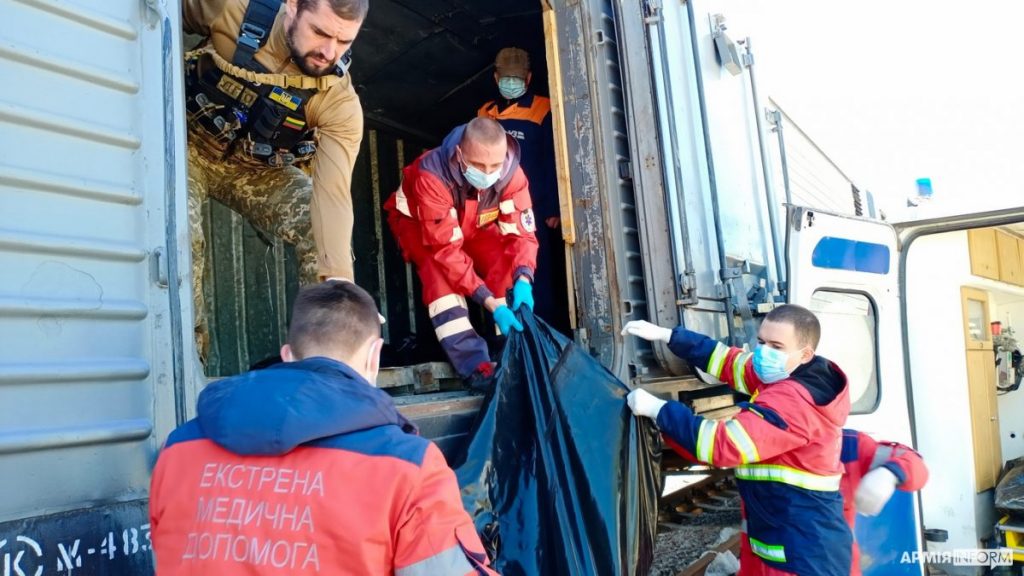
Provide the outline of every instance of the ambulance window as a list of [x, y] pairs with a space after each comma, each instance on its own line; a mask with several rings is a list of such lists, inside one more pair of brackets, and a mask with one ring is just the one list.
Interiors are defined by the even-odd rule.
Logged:
[[813, 294], [809, 308], [818, 316], [822, 331], [817, 353], [836, 363], [847, 375], [850, 387], [851, 413], [860, 414], [873, 412], [876, 408], [879, 396], [877, 368], [877, 339], [875, 305], [868, 296], [859, 293], [819, 290]]

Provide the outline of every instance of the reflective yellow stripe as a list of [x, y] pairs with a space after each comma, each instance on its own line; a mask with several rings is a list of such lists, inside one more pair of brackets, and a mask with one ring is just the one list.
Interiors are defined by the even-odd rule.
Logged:
[[752, 537], [748, 537], [751, 551], [762, 558], [776, 562], [786, 562], [784, 547], [781, 545], [768, 545]]
[[704, 419], [701, 423], [698, 433], [696, 445], [696, 457], [699, 461], [712, 464], [715, 438], [716, 433], [719, 422], [711, 419]]
[[745, 353], [739, 355], [734, 362], [733, 366], [734, 382], [735, 389], [741, 393], [750, 394], [749, 389], [746, 385], [745, 380], [745, 366], [747, 361], [751, 358], [752, 354], [750, 353]]
[[505, 200], [499, 203], [499, 209], [501, 213], [507, 215], [515, 213], [515, 205], [513, 200]]
[[721, 343], [718, 343], [715, 348], [709, 360], [707, 368], [707, 372], [716, 378], [720, 377], [722, 369], [729, 347]]
[[462, 231], [459, 226], [454, 227], [450, 241], [450, 243], [455, 243], [459, 241], [463, 240], [464, 236]]
[[728, 437], [736, 447], [740, 453], [742, 464], [759, 461], [759, 455], [755, 444], [740, 422], [733, 420], [729, 420], [725, 422], [725, 430]]
[[781, 465], [753, 464], [739, 466], [734, 469], [735, 477], [739, 479], [751, 481], [769, 481], [782, 483], [809, 490], [824, 491], [838, 491], [840, 486], [841, 475], [823, 476]]

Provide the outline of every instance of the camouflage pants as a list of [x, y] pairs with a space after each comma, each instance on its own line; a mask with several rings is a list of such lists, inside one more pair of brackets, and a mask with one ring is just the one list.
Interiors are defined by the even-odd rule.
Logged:
[[211, 196], [237, 212], [253, 225], [295, 246], [299, 262], [300, 280], [303, 284], [316, 282], [318, 277], [316, 250], [312, 232], [309, 210], [312, 188], [311, 179], [297, 167], [273, 168], [253, 165], [232, 159], [224, 160], [212, 159], [199, 150], [190, 140], [188, 147], [188, 205], [192, 259], [192, 281], [195, 337], [200, 358], [205, 365], [210, 342], [203, 282], [206, 265], [206, 243], [202, 225], [204, 203]]

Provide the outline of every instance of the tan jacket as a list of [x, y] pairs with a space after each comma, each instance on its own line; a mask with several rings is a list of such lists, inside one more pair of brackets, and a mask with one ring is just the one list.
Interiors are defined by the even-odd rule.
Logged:
[[[353, 226], [353, 210], [351, 192], [352, 173], [363, 135], [363, 112], [350, 76], [346, 75], [341, 82], [311, 97], [307, 102], [305, 110], [308, 125], [316, 129], [317, 151], [312, 164], [313, 192], [310, 213], [317, 250], [320, 277], [341, 277], [354, 280], [351, 246]], [[229, 62], [233, 57], [238, 33], [248, 2], [244, 0], [183, 0], [183, 23], [186, 32], [210, 37], [216, 51]], [[285, 15], [283, 4], [266, 43], [256, 54], [255, 59], [272, 73], [301, 75], [301, 71], [291, 60], [286, 41], [284, 22]]]

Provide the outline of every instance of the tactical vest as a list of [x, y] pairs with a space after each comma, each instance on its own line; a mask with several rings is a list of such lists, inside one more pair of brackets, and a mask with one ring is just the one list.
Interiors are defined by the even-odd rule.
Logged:
[[[312, 129], [306, 124], [305, 105], [317, 89], [288, 88], [264, 82], [260, 83], [222, 71], [210, 49], [186, 58], [186, 109], [189, 120], [198, 124], [225, 158], [237, 152], [247, 159], [275, 167], [308, 162], [316, 152]], [[282, 0], [250, 0], [240, 28], [232, 65], [245, 70], [260, 73], [268, 71], [253, 58], [267, 38], [279, 11]], [[333, 74], [344, 77], [351, 59], [349, 50], [335, 67]]]

